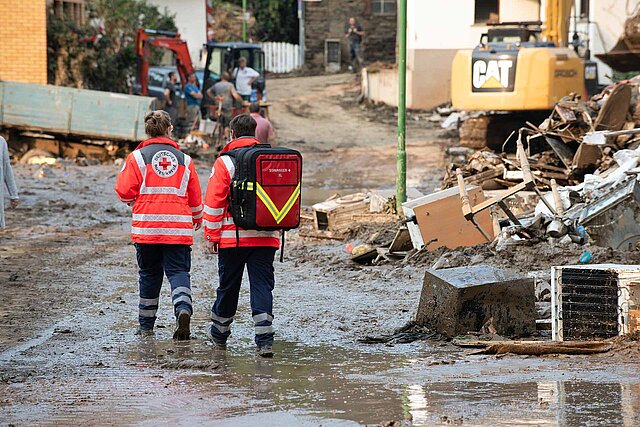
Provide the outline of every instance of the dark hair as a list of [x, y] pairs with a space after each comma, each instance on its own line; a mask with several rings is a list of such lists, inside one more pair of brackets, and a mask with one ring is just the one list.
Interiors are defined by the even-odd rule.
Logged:
[[176, 73], [172, 71], [168, 73], [168, 78], [171, 79], [175, 74], [176, 76]]
[[258, 113], [260, 110], [260, 105], [256, 102], [250, 104], [249, 109], [250, 113]]
[[255, 131], [257, 124], [255, 120], [248, 114], [242, 114], [233, 118], [230, 123], [230, 129], [234, 132], [234, 136], [237, 138], [247, 136], [255, 136]]
[[231, 79], [230, 73], [226, 71], [224, 72], [223, 72], [221, 77], [222, 79], [223, 80], [230, 81]]
[[168, 134], [168, 130], [171, 125], [171, 120], [170, 116], [166, 111], [160, 110], [156, 110], [147, 113], [144, 118], [145, 126], [145, 132], [149, 137], [153, 138], [161, 136], [165, 136]]

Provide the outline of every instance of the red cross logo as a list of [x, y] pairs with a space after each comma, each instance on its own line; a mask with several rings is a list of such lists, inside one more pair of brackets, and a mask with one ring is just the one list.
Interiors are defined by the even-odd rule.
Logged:
[[160, 165], [165, 171], [173, 164], [165, 157], [163, 157], [161, 162], [158, 163], [159, 167]]
[[171, 152], [167, 150], [163, 150], [158, 152], [153, 156], [152, 161], [153, 169], [155, 173], [159, 176], [163, 178], [167, 178], [172, 176], [177, 173], [178, 167], [178, 160], [175, 155]]

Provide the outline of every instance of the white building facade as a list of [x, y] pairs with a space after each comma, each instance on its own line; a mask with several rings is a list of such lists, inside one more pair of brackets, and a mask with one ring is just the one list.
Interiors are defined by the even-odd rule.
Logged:
[[[407, 107], [415, 109], [431, 109], [450, 100], [451, 64], [456, 52], [461, 49], [472, 49], [479, 43], [481, 35], [488, 30], [487, 22], [544, 21], [547, 0], [408, 0], [407, 45]], [[596, 59], [594, 55], [608, 51], [614, 46], [623, 31], [626, 18], [635, 13], [640, 0], [576, 0], [575, 12], [571, 18], [572, 29], [569, 40], [573, 32], [574, 22], [577, 22], [580, 37], [584, 39], [588, 33], [592, 59]], [[397, 70], [383, 70], [374, 73], [368, 73], [363, 84], [365, 93], [370, 99], [397, 106]], [[610, 83], [611, 69], [597, 60], [600, 83]]]

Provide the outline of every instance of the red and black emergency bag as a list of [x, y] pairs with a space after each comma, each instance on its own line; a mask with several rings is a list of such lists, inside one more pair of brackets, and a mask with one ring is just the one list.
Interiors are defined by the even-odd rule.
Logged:
[[248, 230], [259, 230], [263, 231], [286, 230], [297, 228], [300, 222], [301, 194], [302, 156], [298, 151], [286, 148], [273, 148], [268, 144], [259, 144], [254, 146], [235, 149], [222, 154], [231, 157], [235, 166], [235, 173], [230, 185], [229, 210], [237, 227]]

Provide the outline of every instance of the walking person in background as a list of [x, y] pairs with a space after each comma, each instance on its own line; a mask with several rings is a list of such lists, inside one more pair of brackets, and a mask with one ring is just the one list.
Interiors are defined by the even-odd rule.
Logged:
[[247, 58], [241, 57], [238, 63], [239, 66], [234, 71], [233, 75], [235, 79], [235, 86], [238, 93], [245, 101], [250, 101], [253, 83], [257, 80], [260, 75], [257, 71], [247, 66]]
[[193, 162], [189, 156], [180, 151], [177, 143], [171, 139], [172, 125], [168, 113], [164, 111], [151, 111], [145, 117], [145, 130], [150, 139], [145, 140], [128, 156], [123, 169], [118, 175], [115, 190], [122, 202], [133, 206], [131, 237], [135, 245], [139, 270], [139, 335], [153, 335], [164, 274], [169, 280], [177, 325], [173, 337], [177, 340], [188, 340], [190, 336], [190, 319], [193, 313], [190, 281], [191, 249], [193, 242], [193, 229], [197, 230], [201, 227], [203, 211], [201, 189]]
[[16, 208], [19, 203], [19, 195], [10, 161], [10, 157], [6, 140], [0, 136], [0, 179], [3, 181], [0, 184], [0, 229], [6, 227], [4, 214], [5, 192], [5, 188], [7, 189], [11, 207]]
[[354, 17], [350, 17], [345, 27], [345, 36], [348, 40], [350, 49], [350, 58], [351, 64], [349, 67], [351, 71], [358, 72], [362, 66], [361, 47], [362, 38], [365, 34], [363, 28], [359, 25]]
[[269, 144], [275, 147], [275, 133], [271, 122], [260, 114], [260, 107], [258, 103], [252, 103], [249, 107], [249, 111], [251, 116], [256, 122], [257, 124], [255, 132], [255, 137], [263, 144]]
[[230, 82], [231, 78], [228, 72], [223, 72], [221, 76], [221, 80], [208, 89], [207, 92], [208, 96], [216, 102], [216, 106], [220, 107], [221, 114], [216, 118], [223, 129], [225, 141], [228, 140], [229, 134], [229, 124], [233, 115], [233, 103], [234, 99], [240, 103], [244, 101], [242, 97], [237, 92], [232, 82]]
[[176, 96], [176, 92], [177, 74], [174, 72], [170, 72], [168, 75], [169, 79], [166, 85], [164, 92], [164, 110], [169, 114], [172, 124], [176, 127], [178, 120], [178, 105]]
[[203, 95], [197, 84], [197, 79], [195, 73], [191, 73], [188, 77], [188, 82], [185, 87], [185, 93], [187, 109], [187, 122], [190, 127], [189, 130], [197, 129], [199, 128], [200, 108], [200, 103], [203, 97]]

